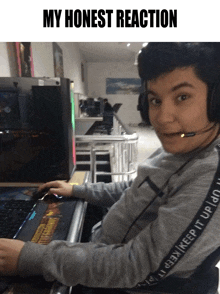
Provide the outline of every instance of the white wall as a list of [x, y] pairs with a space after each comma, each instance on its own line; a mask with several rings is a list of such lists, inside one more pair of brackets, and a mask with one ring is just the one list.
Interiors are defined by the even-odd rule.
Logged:
[[31, 43], [33, 55], [34, 72], [34, 76], [37, 77], [53, 77], [54, 75], [53, 58], [53, 54], [52, 43], [42, 42], [33, 42]]
[[8, 56], [6, 43], [0, 42], [0, 76], [9, 77], [10, 77], [10, 73], [9, 62]]
[[[64, 76], [74, 81], [75, 88], [74, 91], [85, 95], [87, 94], [87, 77], [85, 74], [85, 80], [86, 81], [82, 82], [81, 75], [81, 62], [83, 62], [86, 73], [86, 63], [83, 59], [82, 55], [80, 51], [77, 43], [67, 42], [61, 42], [57, 44], [61, 47], [63, 52], [64, 72]], [[53, 51], [52, 42], [32, 42], [33, 61], [34, 65], [34, 77], [42, 77], [44, 76], [49, 77], [54, 77]], [[7, 45], [5, 42], [0, 42], [0, 77], [10, 77], [11, 75]]]
[[[64, 60], [64, 75], [74, 81], [74, 92], [82, 94], [87, 95], [88, 90], [87, 89], [87, 80], [86, 67], [87, 65], [81, 53], [78, 45], [77, 42], [60, 42], [62, 43], [58, 43], [61, 48], [63, 52]], [[85, 64], [84, 65], [84, 82], [82, 82], [81, 69], [81, 63]]]
[[121, 103], [123, 104], [120, 109], [118, 113], [119, 117], [120, 117], [124, 124], [137, 124], [141, 122], [141, 118], [138, 110], [137, 112], [138, 94], [134, 95], [112, 95], [106, 94], [106, 78], [139, 78], [137, 68], [137, 66], [132, 63], [126, 62], [113, 62], [97, 63], [87, 63], [88, 85], [88, 96], [95, 98], [100, 97], [107, 98], [112, 105], [116, 103]]

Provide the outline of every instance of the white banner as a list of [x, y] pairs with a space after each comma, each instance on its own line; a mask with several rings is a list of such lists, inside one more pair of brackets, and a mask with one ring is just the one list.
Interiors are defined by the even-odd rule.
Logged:
[[0, 22], [1, 28], [1, 41], [64, 41], [70, 42], [81, 41], [126, 41], [134, 41], [138, 42], [143, 40], [154, 41], [220, 41], [218, 30], [219, 26], [219, 9], [218, 1], [198, 1], [187, 0], [183, 1], [159, 1], [155, 0], [147, 1], [133, 1], [127, 4], [123, 1], [83, 1], [53, 1], [49, 0], [43, 1], [21, 1], [2, 1]]

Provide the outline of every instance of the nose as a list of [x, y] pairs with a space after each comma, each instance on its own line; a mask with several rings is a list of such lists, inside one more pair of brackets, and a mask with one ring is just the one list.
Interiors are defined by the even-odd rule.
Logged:
[[157, 123], [161, 124], [165, 124], [174, 122], [176, 118], [177, 114], [176, 109], [174, 105], [168, 101], [163, 101], [159, 107], [158, 108], [155, 114], [155, 118], [157, 122]]

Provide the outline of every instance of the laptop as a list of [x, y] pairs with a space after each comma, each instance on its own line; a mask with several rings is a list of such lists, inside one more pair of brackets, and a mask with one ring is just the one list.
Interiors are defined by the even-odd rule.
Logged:
[[113, 105], [113, 110], [116, 114], [117, 113], [122, 105], [122, 103], [117, 103]]

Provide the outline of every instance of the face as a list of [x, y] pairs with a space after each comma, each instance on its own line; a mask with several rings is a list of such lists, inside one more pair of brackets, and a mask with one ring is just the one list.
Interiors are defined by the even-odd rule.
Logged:
[[[202, 80], [198, 78], [194, 71], [193, 67], [188, 67], [184, 68], [178, 68], [169, 73], [164, 74], [153, 80], [147, 81], [147, 88], [149, 107], [149, 115], [151, 123], [155, 130], [163, 146], [166, 151], [174, 154], [181, 153], [186, 153], [195, 149], [208, 145], [216, 136], [218, 127], [209, 121], [207, 115], [207, 99], [208, 87]], [[181, 133], [198, 132], [195, 136], [182, 138]], [[206, 132], [202, 132], [205, 130], [209, 130]]]

